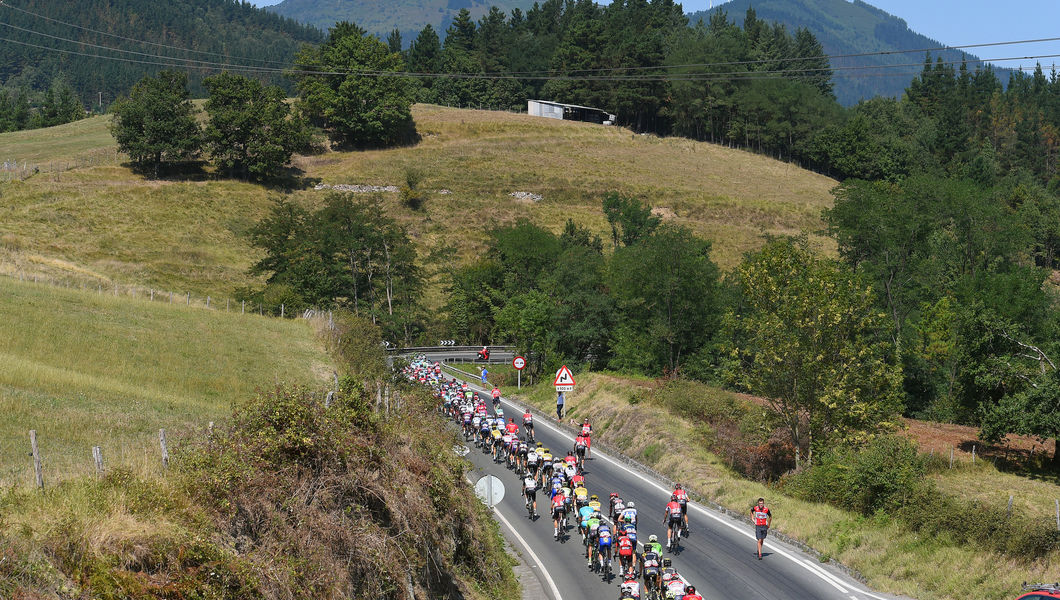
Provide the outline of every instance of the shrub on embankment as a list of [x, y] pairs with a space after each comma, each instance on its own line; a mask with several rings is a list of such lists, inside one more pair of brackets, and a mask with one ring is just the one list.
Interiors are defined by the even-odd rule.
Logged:
[[251, 598], [301, 599], [376, 598], [499, 598], [517, 587], [494, 523], [463, 481], [463, 466], [453, 453], [446, 429], [429, 414], [427, 400], [407, 392], [385, 418], [372, 409], [374, 390], [348, 389], [329, 407], [305, 390], [281, 388], [261, 394], [236, 412], [231, 422], [175, 455], [166, 478], [141, 477], [126, 470], [113, 470], [100, 480], [81, 479], [67, 482], [48, 492], [10, 490], [0, 498], [0, 598], [196, 599]]

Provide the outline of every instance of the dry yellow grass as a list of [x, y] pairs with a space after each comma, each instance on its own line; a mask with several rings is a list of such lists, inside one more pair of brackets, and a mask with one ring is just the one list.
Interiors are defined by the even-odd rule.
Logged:
[[[742, 513], [758, 496], [766, 496], [776, 514], [774, 528], [860, 573], [874, 590], [906, 595], [923, 600], [963, 600], [970, 597], [997, 600], [1014, 597], [1022, 581], [1052, 580], [1060, 567], [1060, 557], [1055, 553], [1044, 561], [1028, 564], [975, 548], [957, 546], [943, 540], [912, 534], [888, 519], [868, 519], [825, 504], [807, 502], [781, 494], [777, 490], [739, 477], [720, 459], [703, 448], [695, 425], [668, 412], [665, 407], [649, 399], [630, 405], [631, 397], [650, 398], [651, 382], [603, 374], [577, 373], [578, 388], [567, 396], [567, 414], [576, 420], [587, 416], [593, 424], [595, 436], [626, 454], [685, 484], [715, 503]], [[554, 408], [555, 394], [547, 383], [525, 391], [520, 397], [548, 413]], [[967, 470], [952, 484], [975, 489], [997, 473], [986, 469]], [[1057, 494], [1057, 486], [1040, 482], [1018, 483], [1007, 478], [997, 478], [1023, 490], [1047, 485]], [[505, 395], [516, 395], [514, 389], [504, 389]], [[1043, 488], [1034, 490], [1038, 495], [1045, 493]]]
[[[400, 207], [395, 193], [381, 195], [390, 212], [409, 227], [424, 256], [443, 245], [453, 245], [464, 259], [484, 248], [487, 228], [526, 218], [558, 232], [568, 217], [607, 236], [607, 226], [599, 207], [603, 194], [612, 190], [639, 196], [673, 219], [714, 240], [714, 257], [724, 267], [732, 267], [746, 251], [759, 246], [763, 234], [809, 234], [816, 246], [831, 252], [831, 242], [815, 234], [822, 226], [819, 213], [830, 204], [834, 180], [755, 154], [687, 140], [633, 135], [628, 130], [530, 117], [526, 115], [417, 105], [413, 112], [422, 141], [414, 146], [375, 151], [335, 152], [296, 158], [308, 181], [329, 184], [401, 185], [406, 169], [416, 169], [425, 175], [420, 187], [430, 191], [426, 212], [414, 213]], [[0, 135], [1, 160], [15, 159], [45, 166], [45, 171], [20, 182], [0, 183], [0, 262], [5, 270], [79, 281], [103, 280], [216, 297], [230, 296], [238, 287], [260, 283], [245, 272], [258, 256], [244, 233], [264, 215], [280, 192], [234, 181], [148, 181], [121, 165], [106, 127], [108, 117], [97, 117], [54, 128]], [[306, 207], [320, 204], [325, 192], [305, 188], [291, 195]], [[508, 194], [518, 190], [543, 195], [538, 203], [514, 200]], [[439, 289], [428, 293], [432, 305], [440, 300]]]

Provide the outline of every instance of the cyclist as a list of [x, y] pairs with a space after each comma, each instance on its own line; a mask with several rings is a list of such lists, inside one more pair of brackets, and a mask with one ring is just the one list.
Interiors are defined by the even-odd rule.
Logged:
[[659, 589], [660, 593], [670, 589], [670, 584], [675, 581], [682, 584], [682, 588], [677, 594], [683, 594], [683, 584], [677, 571], [672, 565], [672, 562], [670, 558], [664, 558], [662, 562], [662, 567], [659, 578], [660, 585]]
[[639, 600], [640, 596], [640, 585], [632, 573], [627, 573], [622, 584], [620, 584], [620, 595], [622, 599], [630, 599]]
[[664, 523], [667, 527], [667, 546], [668, 550], [672, 550], [675, 545], [679, 527], [681, 523], [681, 507], [677, 500], [677, 495], [671, 495], [671, 500], [666, 506], [664, 516]]
[[595, 512], [589, 505], [585, 505], [578, 508], [578, 532], [582, 537], [584, 542], [588, 534], [588, 522], [594, 513]]
[[610, 573], [610, 566], [612, 555], [612, 533], [609, 525], [605, 522], [601, 522], [598, 528], [597, 535], [597, 541], [601, 568], [606, 568]]
[[540, 456], [541, 455], [534, 450], [532, 451], [528, 451], [526, 457], [526, 464], [528, 476], [533, 477], [536, 482], [538, 475]]
[[593, 558], [594, 552], [597, 548], [597, 543], [599, 528], [602, 522], [602, 515], [596, 510], [587, 521], [586, 525], [587, 533], [585, 538], [587, 565], [590, 569], [593, 567]]
[[501, 393], [498, 386], [494, 385], [491, 392], [492, 400], [495, 408], [499, 407], [501, 400]]
[[656, 553], [661, 561], [663, 552], [662, 545], [658, 542], [658, 538], [656, 534], [651, 534], [648, 539], [648, 541], [645, 545], [645, 552], [651, 551]]
[[551, 501], [552, 514], [554, 523], [554, 537], [557, 541], [559, 538], [561, 521], [565, 519], [565, 499], [562, 493], [558, 490], [553, 490]]
[[683, 600], [703, 600], [703, 597], [696, 592], [696, 587], [690, 584], [685, 586]]
[[590, 496], [588, 506], [594, 509], [598, 514], [601, 510], [602, 506], [597, 495], [593, 494]]
[[683, 600], [684, 596], [684, 591], [686, 584], [680, 576], [676, 576], [666, 584], [666, 591], [665, 593], [667, 598], [674, 597], [672, 598]]
[[584, 486], [585, 478], [580, 472], [570, 478], [572, 485], [577, 486]]
[[519, 430], [519, 426], [515, 422], [514, 418], [510, 418], [508, 422], [505, 427], [508, 433], [512, 435], [518, 435]]
[[[658, 590], [660, 588], [659, 579], [661, 555], [649, 542], [646, 546], [640, 558], [641, 570], [645, 588]], [[655, 546], [659, 545], [656, 542]]]
[[625, 523], [636, 525], [637, 521], [637, 512], [634, 501], [630, 501], [620, 515], [620, 520]]
[[684, 524], [684, 530], [683, 532], [686, 538], [690, 531], [688, 521], [688, 513], [687, 509], [688, 495], [680, 483], [676, 483], [673, 495], [677, 496], [682, 511]]
[[537, 488], [537, 480], [528, 474], [523, 481], [523, 495], [526, 500], [526, 508], [533, 507], [533, 517], [537, 516], [536, 492]]
[[526, 430], [529, 441], [534, 441], [534, 430], [533, 417], [529, 407], [523, 415], [523, 428]]
[[579, 510], [582, 508], [587, 506], [589, 499], [588, 491], [584, 486], [577, 483], [572, 483], [573, 487], [573, 492], [575, 503]]
[[579, 468], [584, 468], [585, 453], [587, 447], [586, 438], [579, 434], [575, 439], [574, 449], [578, 462]]
[[635, 573], [636, 559], [635, 546], [635, 542], [620, 529], [618, 533], [617, 547], [620, 566], [622, 573], [628, 573], [630, 577]]
[[628, 523], [624, 523], [626, 524], [619, 525], [618, 530], [623, 534], [629, 537], [635, 550], [637, 543], [637, 534], [635, 525]]
[[549, 448], [544, 448], [541, 457], [541, 472], [542, 480], [551, 479], [553, 458]]
[[610, 500], [610, 509], [609, 516], [612, 521], [617, 521], [619, 516], [625, 509], [625, 504], [617, 492], [612, 492]]

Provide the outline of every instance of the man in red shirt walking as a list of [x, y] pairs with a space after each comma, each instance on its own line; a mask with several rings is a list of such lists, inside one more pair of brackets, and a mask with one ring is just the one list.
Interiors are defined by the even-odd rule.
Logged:
[[758, 560], [762, 560], [762, 551], [763, 543], [771, 523], [772, 514], [769, 508], [765, 506], [764, 499], [760, 497], [757, 501], [757, 504], [751, 508], [750, 514], [755, 526], [757, 545], [757, 552]]

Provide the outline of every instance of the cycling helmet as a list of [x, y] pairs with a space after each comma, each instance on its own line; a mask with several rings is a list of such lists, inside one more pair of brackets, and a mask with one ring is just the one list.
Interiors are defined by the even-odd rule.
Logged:
[[682, 485], [680, 483], [676, 483], [675, 485], [675, 489], [682, 489]]
[[636, 577], [632, 571], [628, 571], [624, 576], [624, 581], [627, 582], [636, 581]]
[[626, 504], [627, 508], [635, 508], [635, 503], [632, 501], [630, 501], [627, 505]]
[[590, 497], [590, 500], [598, 500], [598, 496], [596, 494], [592, 494]]
[[504, 416], [504, 412], [502, 408], [497, 408], [496, 413], [497, 416], [503, 418]]
[[685, 593], [687, 594], [691, 594], [695, 593], [696, 589], [694, 585], [687, 585], [685, 588]]
[[677, 501], [678, 499], [678, 498], [676, 494], [672, 494], [671, 497], [671, 501]]
[[616, 492], [611, 492], [610, 495], [611, 498], [616, 498], [620, 495]]
[[658, 541], [658, 536], [654, 534], [651, 534], [648, 539], [649, 543], [653, 543]]
[[673, 564], [671, 559], [667, 557], [668, 558], [664, 558], [662, 562], [664, 567], [669, 567]]
[[543, 447], [543, 443], [539, 441], [537, 442], [536, 443], [536, 447], [540, 448]]

